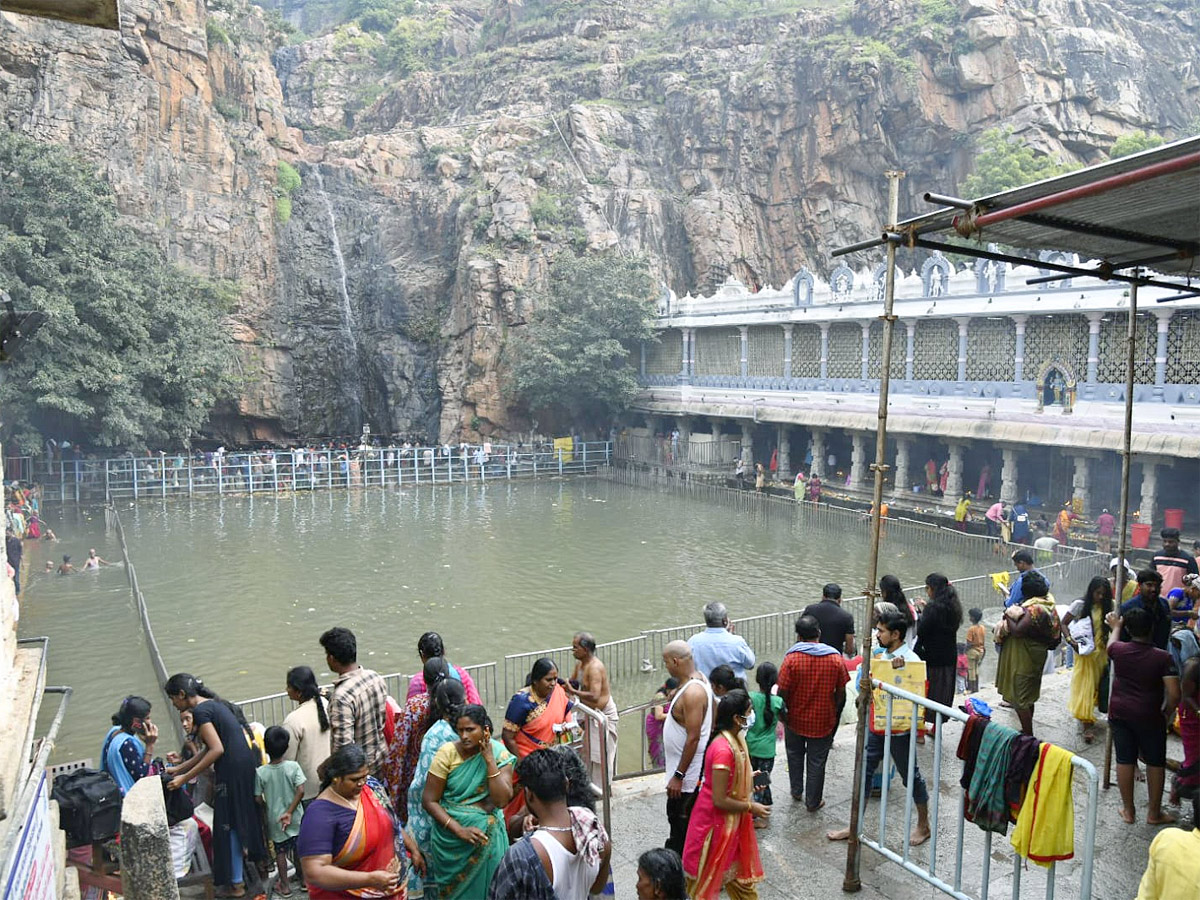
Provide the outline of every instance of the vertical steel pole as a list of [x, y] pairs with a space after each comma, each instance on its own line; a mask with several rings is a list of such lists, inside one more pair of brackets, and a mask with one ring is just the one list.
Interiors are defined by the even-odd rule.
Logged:
[[[1130, 301], [1127, 327], [1125, 412], [1122, 451], [1122, 475], [1121, 482], [1117, 557], [1119, 562], [1115, 579], [1115, 593], [1114, 604], [1119, 610], [1127, 575], [1125, 563], [1127, 548], [1127, 539], [1129, 512], [1129, 488], [1132, 463], [1131, 442], [1136, 353], [1136, 320], [1138, 293], [1138, 283], [1130, 284]], [[1111, 729], [1106, 729], [1104, 775], [1104, 789], [1111, 787], [1112, 738]], [[1111, 698], [1112, 678], [1112, 666], [1109, 668], [1109, 695]], [[1135, 277], [1140, 273], [1136, 268], [1133, 273]]]
[[[862, 663], [869, 671], [874, 621], [873, 601], [877, 589], [883, 483], [886, 470], [886, 433], [890, 379], [890, 364], [895, 321], [893, 306], [895, 289], [896, 243], [889, 240], [887, 247], [885, 290], [882, 315], [883, 337], [875, 463], [871, 467], [874, 473], [873, 505], [871, 512], [871, 541], [868, 563], [866, 597], [866, 627], [862, 636]], [[862, 812], [861, 802], [852, 804], [843, 891], [854, 892], [861, 890], [860, 863], [859, 823]], [[863, 681], [866, 689], [859, 694], [855, 760], [852, 784], [856, 785], [863, 779], [867, 730], [872, 682], [868, 678]], [[892, 170], [885, 173], [888, 180], [888, 231], [892, 233], [898, 220], [899, 184], [904, 172]], [[885, 782], [889, 757], [886, 752], [883, 764]], [[881, 808], [881, 820], [885, 814]]]

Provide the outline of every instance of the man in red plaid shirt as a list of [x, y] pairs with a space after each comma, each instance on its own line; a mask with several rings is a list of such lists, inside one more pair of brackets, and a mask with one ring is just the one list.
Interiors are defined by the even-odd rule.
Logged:
[[808, 811], [815, 812], [824, 805], [823, 792], [827, 759], [838, 723], [838, 712], [845, 700], [845, 686], [849, 679], [841, 654], [833, 648], [821, 642], [821, 628], [813, 616], [803, 615], [795, 623], [797, 642], [786, 654], [778, 675], [778, 688], [786, 706], [785, 743], [789, 769], [790, 791], [793, 801], [803, 800]]

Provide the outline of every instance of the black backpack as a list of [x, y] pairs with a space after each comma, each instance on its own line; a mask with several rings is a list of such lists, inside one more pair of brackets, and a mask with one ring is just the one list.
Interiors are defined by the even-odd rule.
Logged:
[[73, 848], [113, 838], [119, 834], [121, 817], [122, 795], [118, 785], [109, 773], [84, 767], [55, 777], [51, 796], [59, 805], [60, 828], [67, 833], [67, 847]]

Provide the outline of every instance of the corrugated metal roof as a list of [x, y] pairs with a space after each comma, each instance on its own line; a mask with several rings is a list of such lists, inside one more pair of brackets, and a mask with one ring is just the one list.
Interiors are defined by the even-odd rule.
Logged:
[[[1172, 256], [1144, 264], [1163, 274], [1200, 276], [1200, 137], [1192, 137], [1126, 157], [975, 200], [972, 213], [947, 207], [900, 223], [900, 230], [923, 235], [956, 235], [955, 223], [973, 218], [980, 226], [972, 235], [982, 242], [995, 242], [1032, 251], [1055, 250], [1077, 253], [1081, 259], [1105, 260], [1118, 269], [1156, 257]], [[1018, 206], [1028, 210], [1009, 218]], [[989, 215], [1000, 220], [989, 223]]]

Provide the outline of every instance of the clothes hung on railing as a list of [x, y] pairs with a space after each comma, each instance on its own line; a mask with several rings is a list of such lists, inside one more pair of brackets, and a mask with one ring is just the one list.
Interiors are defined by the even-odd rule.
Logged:
[[1074, 810], [1072, 796], [1072, 770], [1071, 753], [1050, 743], [1043, 743], [1010, 841], [1015, 851], [1023, 857], [1045, 867], [1056, 861], [1071, 859], [1074, 855]]

